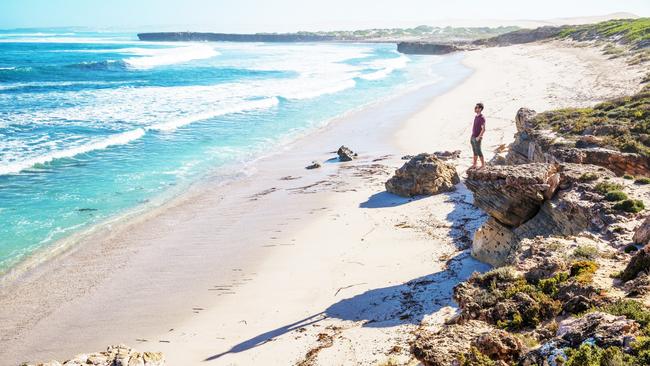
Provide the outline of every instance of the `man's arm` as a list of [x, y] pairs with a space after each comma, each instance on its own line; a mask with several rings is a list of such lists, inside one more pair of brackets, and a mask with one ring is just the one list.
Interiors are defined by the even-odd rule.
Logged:
[[485, 131], [485, 123], [484, 121], [481, 125], [481, 130], [478, 136], [477, 137], [478, 140], [481, 140]]

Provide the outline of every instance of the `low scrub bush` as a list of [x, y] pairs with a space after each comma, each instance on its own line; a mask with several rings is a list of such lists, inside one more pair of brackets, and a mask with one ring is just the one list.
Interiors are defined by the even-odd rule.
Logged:
[[642, 201], [638, 200], [631, 199], [627, 199], [622, 201], [621, 201], [614, 205], [613, 207], [618, 210], [632, 213], [636, 213], [640, 212], [645, 209], [644, 203]]

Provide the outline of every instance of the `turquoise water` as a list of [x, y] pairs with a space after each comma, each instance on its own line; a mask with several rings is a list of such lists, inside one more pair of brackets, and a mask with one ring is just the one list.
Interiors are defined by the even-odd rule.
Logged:
[[457, 57], [409, 57], [398, 54], [392, 44], [147, 43], [137, 41], [135, 34], [68, 32], [57, 30], [0, 31], [0, 273], [35, 251], [79, 230], [140, 205], [203, 177], [206, 173], [227, 175], [235, 173], [234, 167], [254, 159], [348, 111], [423, 83], [450, 83], [458, 79], [460, 67]]

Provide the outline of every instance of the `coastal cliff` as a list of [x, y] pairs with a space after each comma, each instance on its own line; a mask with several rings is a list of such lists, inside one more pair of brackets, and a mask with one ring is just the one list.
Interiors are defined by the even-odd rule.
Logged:
[[453, 44], [432, 43], [424, 42], [399, 42], [397, 47], [398, 52], [406, 54], [436, 55], [446, 54], [462, 50], [460, 47]]

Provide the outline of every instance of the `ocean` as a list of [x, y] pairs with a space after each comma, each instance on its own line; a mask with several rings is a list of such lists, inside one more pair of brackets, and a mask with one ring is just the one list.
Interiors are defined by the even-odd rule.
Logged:
[[0, 30], [0, 274], [35, 253], [45, 252], [61, 239], [158, 199], [180, 193], [185, 187], [207, 176], [229, 179], [245, 173], [243, 168], [258, 158], [276, 151], [284, 145], [325, 125], [333, 119], [374, 102], [426, 85], [451, 85], [468, 73], [457, 56], [408, 56], [397, 53], [395, 44], [315, 43], [154, 43], [138, 41], [135, 33], [94, 32], [59, 29]]

